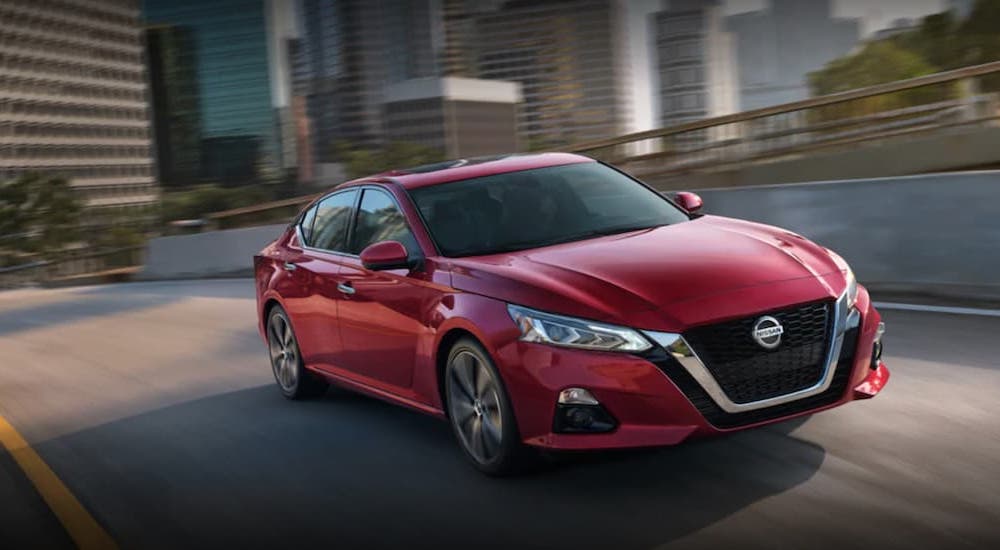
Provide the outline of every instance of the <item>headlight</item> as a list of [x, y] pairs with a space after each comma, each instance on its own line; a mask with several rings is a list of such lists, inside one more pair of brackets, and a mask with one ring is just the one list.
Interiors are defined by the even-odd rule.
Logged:
[[848, 267], [846, 272], [847, 286], [845, 292], [847, 303], [847, 307], [850, 308], [854, 306], [858, 297], [858, 285], [853, 271]]
[[641, 352], [651, 348], [652, 344], [637, 332], [631, 329], [542, 312], [514, 305], [508, 305], [508, 311], [522, 333], [521, 341], [542, 343], [575, 348], [594, 350], [632, 352]]

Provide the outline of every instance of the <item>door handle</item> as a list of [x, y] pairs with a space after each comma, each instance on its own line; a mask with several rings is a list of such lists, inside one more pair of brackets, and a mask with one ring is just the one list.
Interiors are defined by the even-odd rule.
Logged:
[[339, 283], [337, 286], [337, 290], [344, 294], [349, 295], [353, 295], [356, 291], [350, 283]]
[[283, 267], [286, 271], [294, 271], [297, 269], [297, 265], [293, 263], [289, 262], [284, 262]]

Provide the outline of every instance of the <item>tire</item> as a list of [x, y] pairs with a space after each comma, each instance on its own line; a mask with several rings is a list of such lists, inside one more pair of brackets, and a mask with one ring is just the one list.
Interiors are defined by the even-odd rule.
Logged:
[[471, 338], [462, 338], [454, 344], [449, 352], [444, 374], [447, 414], [456, 439], [463, 452], [474, 467], [487, 475], [502, 476], [522, 471], [534, 462], [532, 454], [528, 448], [522, 444], [510, 401], [499, 373], [489, 355], [478, 342]]
[[274, 306], [267, 317], [266, 331], [270, 361], [275, 380], [282, 394], [288, 399], [296, 400], [323, 395], [329, 385], [317, 375], [307, 370], [304, 366], [295, 334], [287, 314], [281, 306]]

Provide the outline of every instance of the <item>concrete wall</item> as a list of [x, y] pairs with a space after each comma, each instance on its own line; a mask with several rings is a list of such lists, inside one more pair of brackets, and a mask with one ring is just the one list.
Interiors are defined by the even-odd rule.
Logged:
[[[840, 253], [851, 264], [861, 281], [874, 290], [1000, 299], [1000, 171], [992, 171], [740, 188], [701, 190], [707, 213], [744, 218], [780, 226], [804, 235]], [[251, 256], [282, 232], [283, 224], [160, 238], [150, 241], [146, 267], [139, 277], [149, 279], [245, 275], [251, 273]]]
[[143, 280], [220, 277], [252, 275], [252, 256], [281, 234], [288, 224], [281, 224], [248, 228], [216, 231], [197, 234], [162, 237], [153, 239], [149, 243], [146, 259], [146, 265], [136, 278]]
[[991, 171], [770, 186], [705, 190], [699, 191], [708, 213], [750, 219], [792, 230], [836, 251], [851, 264], [860, 281], [872, 289], [952, 296], [972, 296], [1000, 298], [1000, 171]]

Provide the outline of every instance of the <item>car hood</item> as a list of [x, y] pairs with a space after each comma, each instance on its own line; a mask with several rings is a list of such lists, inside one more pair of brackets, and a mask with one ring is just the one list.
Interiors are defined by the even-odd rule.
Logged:
[[794, 233], [761, 224], [714, 216], [705, 216], [679, 224], [510, 253], [453, 260], [452, 283], [455, 288], [538, 309], [654, 330], [681, 331], [689, 327], [840, 295], [846, 285], [843, 266], [827, 250]]

